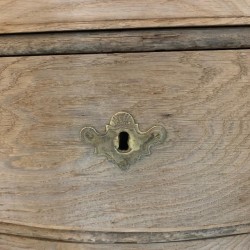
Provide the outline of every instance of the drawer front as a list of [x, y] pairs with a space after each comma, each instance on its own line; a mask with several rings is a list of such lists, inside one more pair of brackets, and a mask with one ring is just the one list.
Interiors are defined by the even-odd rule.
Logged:
[[103, 29], [139, 28], [152, 27], [158, 28], [163, 27], [197, 26], [228, 25], [249, 25], [250, 17], [250, 8], [249, 1], [241, 0], [210, 0], [204, 1], [180, 0], [176, 1], [166, 0], [141, 0], [137, 1], [129, 0], [119, 0], [115, 1], [111, 0], [69, 0], [62, 1], [58, 0], [34, 1], [0, 0], [0, 33], [36, 32], [53, 31]]
[[[98, 55], [48, 56], [0, 58], [0, 137], [0, 202], [1, 206], [0, 221], [0, 232], [33, 237], [33, 236], [71, 241], [108, 243], [117, 242], [162, 242], [220, 236], [250, 232], [250, 79], [250, 52], [246, 50], [232, 51], [170, 52]], [[156, 124], [166, 128], [167, 137], [164, 143], [152, 147], [152, 154], [132, 164], [127, 171], [123, 171], [104, 157], [94, 153], [94, 148], [81, 140], [80, 132], [83, 127], [92, 126], [99, 132], [103, 133], [112, 116], [121, 111], [131, 113], [142, 132]]]

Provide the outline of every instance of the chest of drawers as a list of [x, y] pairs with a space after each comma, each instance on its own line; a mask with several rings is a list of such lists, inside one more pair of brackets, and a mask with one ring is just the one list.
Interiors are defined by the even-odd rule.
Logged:
[[40, 2], [0, 1], [0, 164], [0, 249], [250, 249], [250, 52], [249, 1], [207, 1], [195, 3], [184, 1], [47, 1]]

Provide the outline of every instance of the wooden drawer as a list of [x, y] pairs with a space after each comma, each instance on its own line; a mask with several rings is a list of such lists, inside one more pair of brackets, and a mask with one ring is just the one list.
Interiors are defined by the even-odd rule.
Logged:
[[[250, 50], [227, 51], [202, 51], [107, 54], [15, 57], [0, 57], [0, 137], [0, 233], [51, 240], [57, 240], [81, 243], [161, 243], [250, 233], [250, 134]], [[104, 157], [95, 154], [93, 147], [82, 142], [80, 132], [83, 127], [92, 126], [102, 133], [113, 115], [122, 111], [130, 113], [139, 125], [140, 130], [145, 131], [154, 125], [161, 125], [167, 130], [167, 137], [164, 143], [152, 147], [152, 154], [143, 158], [131, 165], [125, 172]], [[249, 237], [245, 237], [244, 247], [250, 247]]]
[[24, 1], [12, 0], [0, 0], [0, 33], [40, 32], [49, 31], [89, 30], [110, 29], [144, 28], [175, 27], [223, 25], [249, 25], [250, 21], [250, 5], [248, 0], [209, 0], [203, 1], [181, 0], [176, 1], [168, 0], [135, 0], [69, 0]]

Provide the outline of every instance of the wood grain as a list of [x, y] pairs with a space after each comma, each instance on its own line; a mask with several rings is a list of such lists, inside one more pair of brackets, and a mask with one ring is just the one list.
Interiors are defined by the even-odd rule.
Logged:
[[[244, 233], [249, 232], [250, 212], [250, 82], [250, 52], [246, 50], [233, 51], [134, 53], [126, 54], [54, 56], [18, 57], [0, 58], [0, 221], [16, 225], [9, 234], [19, 234], [18, 225], [28, 225], [50, 229], [91, 231], [101, 238], [98, 232], [129, 232], [136, 236], [138, 232], [159, 232], [154, 241], [162, 232], [209, 229], [245, 224]], [[134, 165], [125, 173], [104, 158], [94, 155], [92, 148], [83, 144], [80, 139], [80, 130], [87, 125], [95, 126], [99, 132], [103, 132], [112, 115], [120, 111], [127, 111], [133, 115], [143, 131], [155, 124], [163, 125], [168, 130], [168, 139], [164, 144], [153, 149], [152, 155], [143, 159]], [[123, 242], [133, 242], [133, 237], [127, 239], [124, 233]], [[6, 233], [4, 227], [0, 226], [1, 233]], [[227, 235], [233, 234], [234, 230], [228, 230]], [[212, 237], [201, 233], [199, 237]], [[213, 236], [219, 235], [215, 229]]]
[[250, 244], [250, 235], [249, 234], [245, 235], [242, 235], [230, 237], [219, 238], [217, 239], [199, 240], [184, 242], [177, 242], [154, 244], [100, 244], [96, 245], [90, 244], [85, 244], [69, 243], [53, 241], [38, 240], [21, 237], [8, 236], [4, 235], [0, 235], [0, 248], [4, 250], [20, 250], [24, 249], [37, 250], [249, 250]]
[[69, 32], [43, 33], [29, 34], [18, 34], [0, 35], [0, 56], [40, 55], [59, 54], [99, 53], [130, 52], [166, 51], [193, 50], [230, 49], [246, 49], [250, 48], [250, 27], [218, 27], [214, 28], [192, 28], [158, 29], [147, 29], [135, 30], [113, 31]]
[[100, 0], [68, 0], [64, 1], [58, 0], [34, 1], [0, 0], [0, 33], [35, 32], [47, 31], [70, 30], [103, 29], [134, 28], [179, 26], [200, 26], [223, 25], [246, 25], [250, 24], [250, 5], [248, 0], [208, 0], [202, 1], [182, 0], [177, 1], [165, 0], [140, 0], [136, 1], [130, 0], [108, 0], [104, 1]]
[[47, 226], [44, 227], [36, 225], [31, 225], [8, 223], [0, 222], [0, 233], [7, 235], [24, 236], [24, 237], [59, 241], [62, 242], [69, 242], [103, 244], [101, 243], [110, 244], [133, 243], [142, 244], [159, 243], [183, 241], [187, 241], [201, 239], [206, 239], [231, 235], [237, 235], [250, 233], [249, 226], [250, 228], [250, 223], [246, 224], [235, 225], [231, 224], [230, 226], [220, 225], [220, 227], [213, 226], [205, 226], [201, 229], [194, 226], [191, 228], [182, 228], [178, 230], [157, 228], [153, 229], [127, 229], [117, 230], [119, 229], [112, 230], [103, 228], [99, 230], [87, 230], [79, 228]]

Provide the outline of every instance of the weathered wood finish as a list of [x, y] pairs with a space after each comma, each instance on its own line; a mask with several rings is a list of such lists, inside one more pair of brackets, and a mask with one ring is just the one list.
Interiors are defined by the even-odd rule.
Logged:
[[69, 0], [65, 1], [57, 0], [31, 1], [9, 0], [0, 0], [0, 33], [33, 32], [67, 30], [100, 29], [135, 28], [150, 27], [185, 26], [199, 26], [222, 25], [243, 25], [250, 24], [250, 5], [248, 0], [207, 0], [203, 1], [183, 0], [174, 1], [170, 0], [139, 0], [135, 2], [134, 0], [105, 0]]
[[241, 235], [237, 236], [214, 239], [203, 240], [199, 240], [184, 242], [178, 242], [151, 244], [100, 244], [96, 245], [90, 244], [64, 243], [66, 242], [51, 241], [31, 239], [22, 237], [16, 237], [12, 236], [0, 235], [0, 249], [13, 250], [22, 250], [26, 249], [33, 250], [249, 250], [250, 242], [250, 234], [246, 235]]
[[[0, 216], [0, 221], [15, 224], [28, 224], [34, 227], [61, 230], [80, 230], [79, 235], [87, 230], [93, 231], [92, 243], [97, 238], [110, 232], [121, 233], [123, 242], [136, 242], [133, 237], [137, 237], [139, 232], [159, 232], [151, 242], [156, 242], [162, 232], [222, 227], [223, 229], [243, 224], [244, 230], [239, 233], [247, 233], [250, 229], [250, 99], [250, 52], [246, 50], [234, 51], [135, 53], [126, 54], [24, 57], [0, 58]], [[79, 137], [81, 128], [87, 125], [91, 125], [102, 131], [112, 115], [119, 111], [129, 111], [144, 130], [153, 124], [160, 124], [166, 127], [169, 135], [166, 143], [153, 149], [153, 154], [132, 166], [126, 173], [103, 158], [93, 154], [93, 149], [82, 144]], [[9, 232], [0, 226], [1, 233], [19, 234], [18, 225]], [[216, 233], [204, 236], [202, 231], [196, 238], [219, 236]], [[122, 232], [133, 233], [132, 237], [126, 237]], [[228, 230], [227, 235], [232, 234], [236, 231]], [[39, 238], [39, 229], [34, 235]]]
[[85, 230], [80, 228], [64, 227], [54, 227], [48, 226], [44, 227], [36, 225], [21, 225], [10, 223], [2, 223], [0, 225], [0, 233], [7, 235], [23, 236], [25, 237], [59, 241], [66, 242], [88, 243], [103, 244], [101, 243], [110, 244], [133, 243], [142, 244], [159, 243], [183, 241], [187, 241], [201, 239], [206, 239], [231, 235], [237, 235], [250, 233], [250, 223], [246, 224], [236, 225], [231, 224], [230, 226], [226, 225], [220, 225], [220, 227], [212, 226], [203, 227], [202, 229], [194, 226], [190, 228], [180, 228], [179, 230], [154, 228], [152, 229], [132, 229], [112, 230], [103, 228], [99, 230]]
[[218, 28], [194, 28], [162, 29], [135, 30], [117, 31], [103, 31], [81, 32], [44, 33], [30, 34], [0, 35], [0, 56], [38, 55], [59, 54], [95, 53], [133, 52], [166, 51], [189, 50], [234, 49], [245, 49], [250, 48], [250, 27], [224, 27]]

